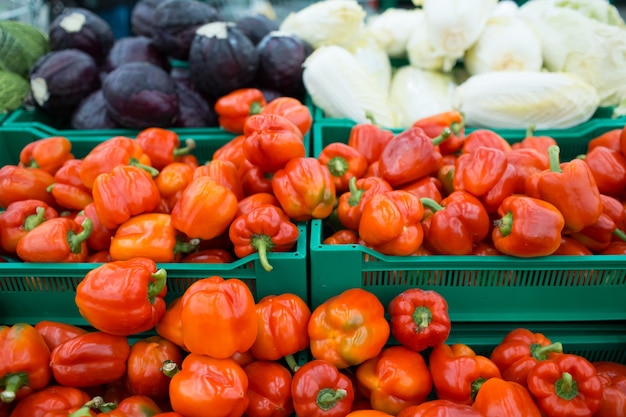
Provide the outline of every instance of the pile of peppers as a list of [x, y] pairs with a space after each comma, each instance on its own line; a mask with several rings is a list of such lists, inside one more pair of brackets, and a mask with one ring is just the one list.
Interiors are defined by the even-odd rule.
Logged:
[[[90, 326], [83, 327], [47, 320], [0, 327], [0, 417], [114, 417], [207, 417], [292, 417], [451, 417], [626, 417], [626, 365], [605, 361], [592, 363], [581, 355], [569, 353], [566, 346], [528, 328], [512, 328], [486, 357], [464, 343], [448, 343], [451, 327], [447, 301], [437, 291], [412, 288], [397, 294], [385, 307], [373, 293], [355, 287], [329, 298], [312, 310], [301, 297], [288, 293], [267, 296], [256, 301], [243, 281], [213, 276], [196, 280], [180, 297], [165, 305], [167, 272], [145, 257], [104, 263], [90, 271], [76, 289], [76, 305]], [[108, 284], [114, 291], [101, 291]]]
[[524, 139], [512, 144], [493, 130], [479, 129], [466, 133], [462, 115], [455, 110], [416, 120], [410, 128], [398, 133], [370, 124], [357, 124], [352, 127], [346, 142], [328, 142], [316, 158], [331, 171], [337, 197], [336, 207], [325, 221], [327, 231], [323, 241], [328, 244], [360, 244], [386, 255], [402, 256], [425, 255], [505, 255], [526, 258], [556, 255], [626, 254], [625, 212], [626, 196], [626, 128], [614, 129], [590, 140], [586, 153], [568, 161], [561, 159], [559, 146], [552, 137], [535, 135], [530, 129]]

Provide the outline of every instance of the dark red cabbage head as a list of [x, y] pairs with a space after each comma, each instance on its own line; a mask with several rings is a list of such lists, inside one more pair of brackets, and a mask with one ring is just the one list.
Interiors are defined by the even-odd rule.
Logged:
[[156, 6], [165, 0], [138, 0], [131, 10], [130, 23], [131, 32], [137, 36], [145, 36], [151, 38], [154, 36], [154, 15]]
[[105, 100], [101, 89], [99, 89], [81, 101], [81, 102], [73, 113], [71, 120], [71, 127], [74, 129], [83, 129], [87, 130], [96, 129], [113, 129], [121, 127], [111, 117], [107, 109]]
[[179, 115], [173, 127], [219, 127], [217, 115], [213, 108], [202, 95], [183, 82], [176, 82], [177, 91], [179, 102]]
[[105, 72], [109, 72], [123, 64], [131, 62], [148, 62], [160, 67], [167, 71], [171, 70], [169, 60], [165, 54], [158, 48], [150, 38], [143, 36], [132, 36], [119, 39], [115, 42], [108, 55], [101, 69]]
[[279, 25], [277, 21], [273, 20], [262, 14], [255, 14], [253, 15], [248, 15], [240, 17], [235, 23], [237, 28], [243, 32], [252, 42], [255, 46], [269, 33], [279, 29]]

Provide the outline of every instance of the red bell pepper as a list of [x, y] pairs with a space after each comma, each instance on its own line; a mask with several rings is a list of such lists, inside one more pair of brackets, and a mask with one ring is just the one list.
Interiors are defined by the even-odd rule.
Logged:
[[515, 169], [517, 181], [514, 190], [515, 193], [521, 194], [525, 193], [526, 181], [531, 175], [537, 174], [549, 168], [549, 162], [547, 152], [543, 153], [533, 148], [517, 148], [505, 153], [508, 165], [513, 166]]
[[299, 231], [297, 225], [290, 220], [280, 207], [268, 204], [259, 207], [234, 219], [229, 228], [229, 236], [234, 245], [235, 254], [240, 258], [244, 257], [253, 253], [258, 253], [260, 262], [264, 269], [269, 272], [273, 269], [267, 258], [267, 252], [285, 252], [291, 250], [295, 245], [299, 237]]
[[110, 410], [107, 409], [106, 404], [101, 407], [102, 412], [96, 414], [96, 417], [152, 417], [158, 414], [162, 411], [155, 401], [146, 396], [138, 395], [132, 395], [125, 398], [118, 404], [112, 406]]
[[86, 241], [90, 235], [92, 228], [91, 220], [87, 218], [80, 224], [71, 218], [63, 217], [58, 217], [46, 221], [42, 223], [29, 232], [19, 240], [16, 249], [18, 257], [26, 262], [46, 262], [51, 263], [66, 262], [70, 263], [83, 262], [86, 258], [88, 254], [88, 250]]
[[581, 242], [570, 236], [563, 235], [561, 238], [561, 243], [559, 247], [552, 255], [593, 255], [593, 253], [584, 245]]
[[337, 204], [337, 213], [338, 219], [343, 226], [354, 231], [358, 231], [364, 205], [373, 195], [385, 191], [392, 191], [391, 185], [381, 177], [370, 177], [357, 179], [353, 177], [349, 182], [349, 191], [342, 193], [339, 197]]
[[0, 326], [0, 401], [4, 403], [10, 403], [43, 388], [50, 382], [52, 373], [49, 364], [50, 350], [43, 338], [33, 326], [23, 323], [19, 323], [12, 326]]
[[55, 209], [44, 202], [39, 200], [22, 200], [9, 204], [4, 211], [0, 212], [0, 247], [5, 251], [12, 254], [16, 252], [17, 245], [20, 239], [37, 226], [47, 220], [58, 217], [58, 213]]
[[54, 183], [54, 177], [45, 171], [35, 168], [28, 168], [11, 165], [6, 165], [0, 168], [0, 208], [6, 208], [13, 202], [32, 199], [42, 201], [51, 206], [55, 206], [55, 201], [53, 197], [47, 190], [50, 185]]
[[449, 154], [456, 153], [463, 145], [465, 138], [465, 122], [461, 113], [455, 110], [438, 113], [434, 115], [421, 118], [413, 122], [412, 126], [422, 128], [427, 135], [433, 138], [439, 135], [444, 128], [448, 128], [451, 132], [450, 137], [439, 145], [439, 149], [442, 154]]
[[135, 140], [141, 147], [144, 153], [150, 158], [151, 166], [156, 169], [160, 170], [169, 164], [176, 161], [180, 157], [188, 154], [195, 149], [197, 143], [192, 139], [185, 140], [185, 147], [180, 147], [180, 139], [177, 133], [171, 130], [157, 127], [151, 127], [140, 131], [136, 136]]
[[263, 171], [261, 168], [253, 164], [249, 160], [244, 160], [238, 171], [238, 176], [245, 196], [250, 196], [261, 193], [273, 194], [272, 185], [272, 179], [274, 174]]
[[331, 235], [327, 237], [323, 240], [323, 244], [335, 245], [336, 244], [357, 244], [359, 240], [357, 234], [352, 230], [346, 229], [342, 229], [344, 230], [339, 230], [335, 232]]
[[242, 134], [237, 136], [226, 143], [216, 150], [213, 154], [211, 160], [227, 160], [235, 164], [239, 168], [246, 158], [243, 148], [243, 144], [246, 139], [246, 136]]
[[477, 129], [466, 135], [466, 136], [461, 149], [462, 154], [475, 152], [474, 151], [481, 147], [494, 148], [504, 152], [512, 151], [512, 147], [504, 137], [492, 130], [488, 129]]
[[296, 415], [300, 417], [344, 417], [350, 412], [354, 399], [354, 388], [350, 379], [333, 365], [325, 360], [316, 359], [306, 363], [296, 370], [292, 380], [291, 391]]
[[402, 345], [415, 351], [420, 352], [443, 343], [447, 340], [451, 329], [451, 323], [448, 311], [448, 304], [444, 297], [432, 290], [425, 290], [418, 288], [412, 288], [403, 291], [390, 301], [387, 308], [392, 335]]
[[534, 135], [535, 128], [532, 126], [527, 129], [525, 137], [521, 141], [513, 143], [510, 147], [514, 150], [521, 149], [534, 149], [538, 151], [542, 154], [546, 156], [548, 155], [548, 150], [549, 146], [554, 145], [558, 145], [556, 141], [553, 137], [546, 135]]
[[288, 369], [279, 363], [271, 361], [254, 361], [243, 368], [248, 378], [249, 383], [247, 393], [249, 400], [248, 406], [244, 414], [249, 417], [291, 417], [294, 412], [294, 408], [291, 391], [292, 376]]
[[34, 327], [41, 335], [48, 346], [50, 350], [52, 350], [61, 343], [73, 338], [87, 333], [87, 330], [67, 323], [47, 320], [43, 320], [36, 323]]
[[481, 197], [487, 194], [498, 182], [505, 174], [508, 163], [505, 152], [496, 148], [481, 146], [470, 152], [466, 152], [457, 158], [454, 172], [453, 183], [454, 190], [464, 190], [472, 194], [477, 197]]
[[356, 124], [351, 128], [347, 144], [355, 149], [366, 158], [368, 164], [370, 165], [379, 160], [381, 154], [387, 143], [394, 137], [394, 133], [390, 130], [382, 128], [374, 124]]
[[334, 142], [325, 146], [321, 151], [317, 157], [318, 161], [323, 165], [327, 166], [332, 176], [335, 187], [337, 193], [342, 193], [348, 190], [349, 186], [349, 182], [353, 177], [358, 179], [364, 176], [368, 166], [366, 158], [354, 148], [346, 144], [339, 142]]
[[506, 381], [500, 378], [490, 378], [481, 385], [472, 407], [479, 412], [484, 417], [542, 417], [542, 413], [537, 406], [533, 398], [525, 387], [512, 381]]
[[601, 134], [591, 139], [587, 144], [587, 153], [596, 147], [601, 146], [621, 152], [620, 138], [623, 128], [615, 128]]
[[81, 210], [87, 205], [93, 201], [91, 190], [83, 185], [80, 179], [79, 174], [82, 161], [77, 159], [69, 159], [56, 172], [54, 176], [55, 182], [49, 186], [47, 190], [52, 194], [58, 206], [68, 209], [75, 210]]
[[620, 239], [626, 242], [626, 233], [622, 230], [617, 228], [616, 224], [610, 216], [603, 212], [595, 223], [585, 227], [581, 230], [577, 232], [572, 232], [570, 236], [581, 242], [586, 247], [593, 252], [600, 252], [607, 248], [613, 239]]
[[232, 162], [218, 159], [210, 161], [198, 167], [194, 172], [194, 179], [200, 176], [207, 176], [213, 179], [233, 192], [238, 200], [244, 199], [244, 193], [238, 169]]
[[391, 346], [386, 348], [376, 357], [368, 360], [358, 366], [356, 372], [359, 389], [368, 397], [372, 408], [376, 410], [385, 412], [391, 415], [396, 415], [405, 408], [424, 402], [432, 389], [432, 380], [431, 375], [424, 359], [420, 353], [403, 346]]
[[429, 198], [439, 203], [443, 197], [442, 195], [443, 185], [437, 177], [433, 176], [428, 176], [421, 179], [399, 187], [399, 189], [410, 192], [420, 198]]
[[199, 250], [191, 253], [183, 257], [179, 262], [186, 263], [198, 263], [217, 264], [232, 263], [234, 260], [233, 256], [228, 251], [221, 249], [206, 249], [204, 250]]
[[262, 91], [256, 88], [241, 88], [224, 95], [217, 99], [214, 106], [218, 119], [219, 126], [228, 132], [239, 134], [243, 133], [246, 120], [253, 115], [259, 114], [267, 104]]
[[602, 382], [604, 388], [603, 401], [600, 409], [593, 417], [626, 417], [626, 365], [608, 361], [601, 361], [591, 363], [595, 366], [598, 376]]
[[280, 205], [278, 201], [274, 195], [270, 193], [259, 193], [250, 195], [238, 201], [238, 210], [236, 216], [237, 217], [243, 214], [246, 214], [256, 208], [262, 205], [268, 204], [273, 205], [279, 207]]
[[93, 251], [108, 251], [111, 243], [111, 239], [114, 234], [112, 230], [104, 226], [100, 220], [93, 201], [77, 214], [74, 220], [79, 223], [82, 224], [85, 219], [90, 218], [92, 225], [92, 229], [87, 241], [88, 248]]
[[286, 118], [292, 122], [299, 129], [303, 136], [309, 132], [312, 126], [313, 118], [311, 112], [308, 107], [295, 98], [286, 96], [282, 96], [274, 99], [265, 105], [261, 111], [261, 114], [277, 114]]
[[127, 336], [151, 330], [163, 316], [166, 309], [166, 304], [163, 298], [167, 294], [166, 279], [166, 270], [158, 269], [154, 261], [146, 258], [134, 258], [126, 261], [116, 261], [103, 264], [89, 271], [77, 287], [75, 301], [80, 313], [90, 325], [99, 330], [113, 335]]
[[498, 367], [489, 358], [477, 354], [468, 346], [464, 344], [457, 344], [449, 345], [444, 343], [434, 347], [430, 354], [429, 361], [433, 383], [439, 399], [445, 399], [462, 404], [472, 404], [483, 383], [487, 380], [501, 377]]
[[600, 409], [603, 399], [603, 385], [594, 366], [582, 356], [564, 353], [557, 355], [545, 360], [541, 361], [530, 370], [527, 381], [528, 388], [545, 417], [568, 417], [572, 416], [591, 417]]
[[503, 379], [515, 382], [526, 387], [527, 383], [528, 373], [538, 362], [549, 358], [551, 354], [564, 352], [561, 342], [552, 343], [551, 340], [541, 333], [535, 333], [525, 328], [517, 328], [510, 331], [492, 351], [490, 358], [498, 367], [502, 375]]
[[20, 166], [31, 168], [39, 168], [54, 176], [57, 171], [65, 162], [74, 158], [72, 151], [72, 143], [66, 137], [60, 136], [51, 136], [30, 142], [20, 150], [19, 161]]
[[[73, 413], [80, 409], [91, 400], [90, 396], [81, 389], [56, 385], [50, 385], [38, 391], [19, 401], [11, 413], [11, 417], [71, 417]], [[96, 415], [82, 413], [83, 416]], [[84, 409], [83, 411], [88, 411], [88, 409]]]
[[619, 151], [602, 146], [598, 146], [579, 157], [586, 163], [594, 178], [600, 193], [615, 196], [621, 195], [626, 187], [626, 157]]
[[438, 400], [430, 400], [418, 405], [407, 407], [397, 414], [397, 417], [483, 417], [482, 414], [477, 411], [470, 406], [446, 400], [436, 399]]

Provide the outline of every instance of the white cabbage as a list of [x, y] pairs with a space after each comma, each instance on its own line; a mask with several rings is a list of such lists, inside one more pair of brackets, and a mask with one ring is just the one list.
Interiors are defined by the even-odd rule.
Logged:
[[391, 80], [392, 66], [389, 57], [387, 53], [374, 37], [370, 34], [368, 30], [364, 30], [362, 35], [353, 40], [350, 44], [346, 45], [346, 49], [350, 51], [359, 63], [369, 72], [373, 75], [378, 85], [382, 90], [387, 91], [389, 88]]
[[544, 66], [549, 70], [575, 74], [594, 86], [598, 92], [601, 106], [614, 106], [626, 97], [626, 28], [621, 25], [608, 24], [587, 16], [578, 10], [566, 7], [559, 7], [551, 0], [535, 0], [524, 4], [520, 9], [520, 15], [527, 20], [540, 37], [542, 44]]
[[525, 21], [513, 15], [499, 15], [490, 18], [476, 43], [468, 49], [464, 57], [464, 64], [471, 75], [492, 71], [508, 71], [513, 70], [520, 71], [524, 70], [537, 71], [541, 70], [543, 64], [541, 40]]
[[406, 45], [407, 52], [407, 56], [409, 64], [415, 67], [426, 70], [449, 72], [463, 55], [463, 54], [450, 55], [433, 47], [429, 39], [428, 27], [424, 24], [425, 17], [422, 17], [422, 22], [417, 25]]
[[519, 5], [515, 1], [511, 0], [500, 0], [497, 4], [492, 10], [490, 15], [491, 17], [500, 16], [516, 16], [519, 11]]
[[395, 117], [388, 102], [387, 91], [379, 87], [373, 75], [361, 65], [347, 49], [334, 45], [319, 47], [303, 62], [303, 82], [314, 104], [322, 110], [326, 117], [351, 119], [358, 123], [369, 123], [373, 122], [384, 127], [392, 128], [396, 126]]
[[452, 110], [452, 95], [456, 85], [451, 75], [438, 72], [423, 70], [410, 66], [404, 66], [397, 69], [392, 79], [389, 99], [397, 118], [398, 128], [409, 128], [416, 120], [436, 114]]
[[599, 97], [594, 87], [579, 77], [568, 73], [525, 71], [503, 71], [485, 73], [472, 76], [465, 82], [456, 88], [453, 97], [453, 106], [465, 115], [466, 125], [474, 127], [523, 129], [533, 126], [538, 129], [555, 129], [572, 127], [589, 120], [597, 109], [599, 102]]
[[382, 45], [389, 56], [393, 58], [401, 58], [406, 57], [406, 48], [408, 41], [417, 25], [421, 24], [423, 11], [417, 8], [411, 9], [389, 8], [384, 11], [379, 15], [371, 17], [367, 22], [367, 27], [376, 38], [382, 41]]
[[296, 12], [290, 13], [283, 21], [280, 26], [280, 30], [295, 34], [316, 48], [325, 45], [342, 45], [347, 43], [360, 32], [365, 23], [366, 12], [356, 0], [325, 0], [312, 3]]
[[[578, 11], [580, 13], [590, 18], [607, 24], [619, 26], [625, 26], [626, 24], [619, 11], [616, 7], [607, 0], [531, 0], [525, 4], [525, 8], [546, 7], [552, 7], [565, 8]], [[539, 5], [534, 3], [540, 3]]]

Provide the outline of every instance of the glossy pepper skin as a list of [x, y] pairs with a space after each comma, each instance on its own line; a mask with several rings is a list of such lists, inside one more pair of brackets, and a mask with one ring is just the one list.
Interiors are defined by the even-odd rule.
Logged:
[[45, 171], [35, 168], [28, 168], [11, 165], [6, 165], [0, 168], [0, 208], [6, 208], [13, 202], [31, 199], [42, 201], [51, 206], [54, 206], [55, 202], [54, 198], [47, 190], [50, 185], [54, 183], [54, 177]]
[[368, 360], [357, 367], [356, 374], [359, 388], [370, 400], [371, 407], [376, 410], [382, 411], [392, 415], [396, 415], [407, 407], [420, 404], [425, 401], [432, 389], [432, 379], [425, 361], [421, 354], [403, 346], [391, 346], [386, 348], [376, 357]]
[[423, 230], [421, 223], [424, 213], [424, 208], [419, 198], [407, 191], [399, 190], [394, 190], [375, 194], [364, 204], [359, 225], [358, 234], [370, 247], [386, 255], [407, 256], [415, 252], [421, 245], [423, 241]]
[[313, 310], [308, 326], [311, 353], [315, 359], [322, 359], [341, 369], [360, 364], [366, 360], [376, 357], [384, 347], [390, 334], [390, 326], [384, 315], [385, 311], [384, 307], [376, 296], [370, 292], [359, 288], [352, 288], [328, 299]]
[[227, 160], [235, 164], [239, 168], [246, 159], [245, 154], [243, 148], [243, 144], [246, 138], [245, 135], [241, 134], [227, 142], [215, 151], [212, 156], [211, 160]]
[[351, 129], [347, 144], [355, 149], [366, 158], [368, 164], [370, 165], [379, 160], [380, 156], [388, 142], [394, 137], [394, 133], [390, 130], [382, 128], [374, 124], [356, 124]]
[[61, 343], [73, 338], [87, 333], [87, 330], [67, 323], [47, 320], [43, 320], [36, 323], [33, 327], [40, 333], [50, 350], [52, 350]]
[[211, 263], [215, 264], [230, 263], [234, 261], [233, 257], [228, 251], [221, 249], [206, 249], [192, 252], [182, 258], [180, 262], [185, 263]]
[[123, 336], [117, 336], [95, 331], [68, 340], [57, 346], [50, 354], [50, 365], [55, 379], [59, 384], [76, 388], [91, 387], [108, 383], [118, 380], [126, 371], [126, 362], [130, 352], [130, 346], [127, 338]]
[[215, 103], [214, 107], [218, 117], [218, 122], [221, 127], [228, 132], [239, 134], [243, 133], [246, 120], [251, 116], [260, 113], [266, 105], [266, 100], [261, 90], [254, 88], [242, 88], [233, 91], [219, 98]]
[[165, 313], [166, 305], [164, 298], [167, 291], [166, 283], [167, 275], [165, 269], [157, 269], [155, 261], [147, 258], [135, 258], [125, 261], [115, 261], [103, 264], [89, 271], [77, 287], [75, 301], [80, 313], [94, 328], [112, 335], [125, 336], [136, 334], [152, 329]]
[[261, 193], [273, 193], [272, 184], [273, 173], [269, 173], [264, 171], [259, 167], [253, 164], [246, 159], [239, 168], [238, 174], [243, 190], [245, 196], [250, 196]]
[[159, 171], [169, 164], [174, 162], [181, 157], [190, 153], [195, 149], [195, 142], [192, 138], [185, 141], [185, 147], [181, 147], [180, 139], [177, 133], [171, 130], [157, 127], [150, 127], [141, 131], [136, 135], [135, 140], [141, 147], [144, 153], [150, 158], [151, 166]]
[[245, 413], [248, 417], [290, 417], [294, 412], [294, 407], [292, 399], [291, 390], [292, 376], [289, 370], [277, 362], [257, 360], [250, 363], [243, 368], [248, 378], [249, 384], [247, 394], [249, 399], [249, 403]]
[[182, 314], [182, 297], [178, 297], [168, 303], [165, 314], [160, 321], [156, 324], [155, 329], [156, 333], [163, 338], [172, 342], [187, 352], [190, 350], [185, 347], [182, 331], [181, 312]]
[[45, 221], [36, 227], [19, 240], [16, 248], [16, 252], [19, 257], [26, 262], [65, 262], [70, 263], [83, 262], [86, 258], [88, 254], [88, 250], [86, 241], [91, 232], [92, 224], [90, 219], [84, 219], [81, 225], [72, 219], [65, 217], [58, 217]]
[[480, 413], [472, 408], [471, 406], [455, 403], [451, 401], [438, 399], [436, 400], [430, 400], [418, 405], [407, 407], [397, 414], [398, 417], [483, 417]]
[[308, 325], [311, 314], [310, 309], [305, 301], [297, 295], [288, 293], [266, 296], [257, 302], [256, 307], [258, 330], [256, 339], [250, 350], [253, 356], [260, 360], [278, 360], [289, 355], [292, 355], [307, 348], [309, 344]]
[[496, 148], [481, 146], [471, 152], [465, 153], [458, 157], [456, 161], [453, 180], [453, 186], [455, 190], [464, 190], [477, 197], [481, 197], [485, 195], [495, 186], [505, 173], [507, 168], [508, 163], [505, 152]]
[[297, 370], [293, 376], [291, 390], [295, 412], [298, 416], [305, 417], [338, 417], [347, 415], [351, 409], [354, 399], [354, 387], [349, 377], [341, 373], [334, 365], [324, 360], [316, 359], [306, 363]]
[[61, 166], [67, 161], [74, 158], [72, 151], [72, 144], [68, 138], [61, 136], [53, 136], [40, 139], [29, 143], [20, 150], [19, 161], [20, 165], [25, 167], [42, 169], [53, 176]]
[[563, 163], [559, 163], [559, 156], [560, 150], [558, 146], [549, 147], [550, 169], [528, 179], [526, 183], [526, 194], [532, 197], [539, 198], [553, 204], [563, 215], [565, 222], [565, 231], [570, 232], [576, 232], [581, 230], [585, 227], [594, 224], [602, 212], [602, 203], [599, 189], [591, 171], [584, 161], [576, 159]]
[[125, 398], [117, 404], [113, 410], [101, 412], [96, 414], [96, 417], [151, 417], [161, 413], [161, 410], [154, 400], [146, 396], [140, 395], [132, 395]]
[[542, 417], [542, 414], [528, 390], [521, 385], [510, 381], [506, 381], [500, 378], [490, 378], [481, 385], [472, 407], [479, 412], [484, 417]]
[[83, 161], [75, 159], [69, 159], [56, 172], [54, 176], [55, 182], [47, 188], [54, 198], [57, 205], [64, 208], [74, 210], [82, 210], [87, 205], [93, 201], [91, 190], [84, 186], [79, 177], [80, 167]]
[[313, 219], [322, 219], [330, 216], [336, 201], [336, 190], [329, 170], [315, 158], [308, 157], [290, 159], [285, 166], [274, 174], [272, 181], [272, 191], [286, 214], [295, 221], [305, 221]]
[[591, 151], [594, 147], [602, 146], [621, 152], [620, 136], [623, 129], [617, 128], [616, 129], [612, 129], [597, 136], [590, 140], [587, 145], [587, 152]]
[[238, 169], [232, 162], [224, 160], [213, 160], [202, 165], [195, 169], [194, 174], [194, 179], [200, 176], [207, 176], [214, 179], [220, 184], [231, 190], [235, 195], [238, 201], [244, 198], [244, 192]]
[[50, 382], [52, 373], [48, 364], [50, 351], [43, 338], [33, 326], [25, 323], [18, 323], [12, 326], [0, 326], [0, 401], [4, 403], [10, 403], [43, 388]]
[[424, 232], [424, 243], [435, 253], [446, 255], [466, 255], [471, 254], [476, 243], [484, 240], [488, 235], [491, 229], [489, 214], [479, 199], [466, 191], [454, 191], [438, 204], [435, 200], [428, 198], [421, 198], [422, 205], [432, 211], [432, 215], [425, 215], [422, 224]]
[[9, 253], [15, 253], [19, 240], [38, 225], [47, 220], [58, 217], [58, 211], [44, 202], [39, 200], [23, 200], [12, 203], [2, 212], [0, 212], [0, 247], [5, 251]]
[[465, 137], [465, 126], [463, 116], [459, 111], [451, 110], [452, 111], [441, 112], [434, 115], [422, 118], [413, 122], [412, 126], [421, 128], [429, 136], [433, 138], [437, 137], [445, 127], [450, 129], [451, 134], [446, 140], [439, 145], [441, 154], [451, 154], [460, 150], [463, 145]]
[[564, 353], [550, 358], [540, 362], [530, 370], [527, 382], [529, 391], [532, 395], [543, 413], [548, 417], [563, 417], [570, 416], [591, 417], [601, 408], [603, 397], [603, 383], [597, 375], [597, 369], [585, 358], [577, 355]]
[[195, 169], [188, 164], [180, 162], [173, 162], [161, 169], [155, 181], [161, 197], [167, 199], [169, 207], [173, 207], [182, 192], [193, 179]]
[[337, 204], [337, 216], [342, 225], [347, 228], [354, 231], [358, 230], [363, 208], [366, 202], [375, 194], [385, 191], [392, 191], [391, 185], [386, 181], [379, 177], [374, 177], [358, 178], [352, 177], [348, 183], [348, 190], [340, 195]]
[[603, 212], [595, 223], [585, 227], [581, 230], [577, 232], [573, 232], [569, 235], [580, 242], [592, 252], [600, 252], [607, 248], [613, 240], [618, 239], [626, 241], [626, 233], [622, 230], [617, 228], [615, 221], [607, 213]]
[[248, 393], [248, 378], [242, 367], [233, 360], [228, 358], [220, 359], [208, 356], [191, 353], [183, 361], [181, 369], [171, 378], [169, 390], [170, 402], [174, 411], [179, 413], [186, 417], [205, 417], [209, 409], [222, 417], [241, 417], [247, 408], [249, 402]]
[[344, 230], [339, 230], [327, 237], [323, 240], [323, 244], [335, 245], [336, 244], [357, 244], [359, 240], [357, 234], [352, 230], [346, 229], [342, 229]]
[[417, 352], [421, 352], [427, 348], [436, 346], [445, 342], [450, 334], [451, 323], [448, 311], [448, 304], [444, 297], [435, 291], [416, 288], [410, 288], [402, 292], [393, 298], [387, 306], [392, 336], [402, 345]]
[[282, 96], [274, 99], [265, 105], [261, 111], [261, 114], [277, 114], [286, 118], [292, 122], [299, 129], [303, 136], [307, 134], [310, 130], [312, 125], [313, 119], [311, 112], [308, 107], [295, 98], [286, 96]]
[[598, 376], [602, 382], [604, 388], [604, 392], [602, 404], [600, 409], [593, 417], [622, 417], [626, 416], [626, 365], [608, 361], [592, 362], [595, 367]]
[[511, 151], [512, 147], [501, 135], [490, 129], [475, 129], [465, 137], [465, 139], [461, 148], [461, 154], [470, 153], [481, 147], [494, 148], [504, 152]]
[[621, 152], [603, 146], [599, 146], [590, 150], [581, 157], [589, 168], [594, 178], [600, 193], [615, 196], [621, 195], [626, 187], [626, 156], [622, 155]]
[[[202, 176], [196, 178], [189, 184], [172, 210], [171, 215], [172, 223], [175, 228], [189, 237], [208, 240], [218, 236], [225, 232], [236, 215], [238, 206], [235, 194], [229, 189], [207, 176]], [[210, 221], [206, 221], [207, 213], [212, 213]]]
[[81, 389], [56, 385], [50, 385], [38, 391], [19, 401], [11, 413], [11, 417], [66, 417], [71, 415], [71, 413], [79, 409], [92, 398]]
[[114, 231], [104, 226], [100, 220], [93, 201], [77, 214], [74, 220], [79, 223], [82, 224], [85, 219], [90, 218], [92, 225], [92, 229], [87, 241], [88, 248], [92, 251], [108, 251]]
[[429, 361], [434, 386], [437, 393], [437, 398], [449, 400], [462, 404], [472, 404], [481, 385], [485, 380], [501, 377], [498, 367], [489, 358], [477, 354], [468, 346], [460, 343], [449, 345], [444, 343], [434, 347], [430, 354]]
[[236, 216], [237, 217], [243, 214], [245, 214], [262, 205], [269, 204], [279, 207], [280, 205], [278, 201], [273, 194], [269, 193], [260, 193], [256, 194], [250, 195], [238, 201], [238, 210]]
[[411, 182], [436, 172], [442, 163], [442, 156], [437, 146], [448, 138], [451, 132], [449, 128], [444, 128], [437, 137], [431, 138], [420, 127], [411, 127], [392, 137], [383, 150], [379, 159], [381, 177], [394, 187]]
[[306, 153], [302, 134], [298, 128], [286, 118], [277, 114], [260, 114], [249, 117], [244, 126], [245, 140], [243, 144], [243, 148], [246, 159], [266, 172], [275, 172], [283, 168], [288, 161], [295, 158], [305, 157]]
[[267, 252], [283, 252], [291, 250], [297, 242], [299, 235], [298, 227], [286, 215], [281, 208], [273, 205], [262, 205], [253, 210], [234, 219], [229, 228], [229, 236], [234, 245], [235, 254], [240, 258], [244, 257], [253, 253], [258, 253], [260, 263], [268, 273], [273, 269], [267, 258]]
[[[256, 338], [258, 330], [257, 318], [254, 298], [248, 286], [239, 279], [225, 279], [216, 275], [194, 282], [185, 292], [182, 297], [181, 319], [183, 340], [186, 347], [192, 353], [208, 355], [217, 358], [229, 358], [236, 352], [244, 352], [251, 348]], [[206, 334], [220, 334], [219, 338], [207, 338]]]
[[492, 233], [492, 239], [497, 250], [505, 254], [520, 257], [534, 257], [551, 255], [559, 248], [561, 241], [561, 234], [565, 225], [564, 217], [557, 207], [546, 201], [522, 195], [514, 195], [506, 198], [497, 210], [500, 218], [495, 221]]
[[528, 374], [533, 367], [540, 361], [547, 359], [554, 353], [562, 353], [563, 350], [561, 342], [552, 343], [546, 336], [541, 333], [535, 333], [528, 329], [524, 328], [517, 328], [510, 331], [492, 351], [490, 358], [498, 367], [502, 375], [503, 379], [515, 382], [525, 387], [527, 383]]
[[124, 261], [140, 257], [150, 259], [155, 262], [175, 262], [181, 259], [183, 255], [197, 249], [198, 245], [191, 242], [185, 242], [178, 231], [173, 227], [171, 215], [162, 213], [146, 213], [134, 216], [125, 222], [119, 225], [111, 239], [109, 251], [113, 261]]
[[333, 178], [335, 188], [337, 193], [342, 193], [348, 190], [349, 186], [349, 182], [351, 178], [360, 178], [364, 176], [368, 166], [366, 158], [355, 149], [346, 144], [339, 142], [334, 142], [325, 146], [317, 157], [321, 164], [327, 166]]

